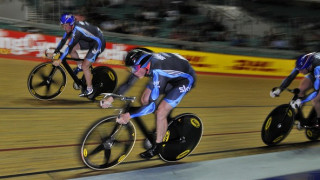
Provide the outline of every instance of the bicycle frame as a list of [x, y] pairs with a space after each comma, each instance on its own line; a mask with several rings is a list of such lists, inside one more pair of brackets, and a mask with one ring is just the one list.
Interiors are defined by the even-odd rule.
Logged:
[[[74, 73], [72, 69], [67, 61], [68, 60], [79, 61], [83, 61], [83, 59], [69, 58], [65, 58], [61, 63], [66, 71], [67, 71], [76, 84], [80, 87], [83, 88], [87, 85], [81, 81]], [[51, 78], [53, 76], [55, 71], [56, 71], [57, 67], [54, 67], [52, 71], [49, 76]], [[50, 82], [50, 79], [49, 80]]]
[[75, 75], [72, 69], [68, 63], [67, 60], [82, 61], [84, 60], [82, 59], [68, 58], [64, 58], [66, 59], [62, 60], [62, 64], [64, 67], [66, 71], [67, 71], [74, 81], [78, 86], [82, 86], [83, 88], [84, 83]]
[[298, 108], [296, 113], [295, 115], [295, 119], [299, 121], [302, 120], [308, 120], [313, 117], [316, 116], [316, 112], [313, 106], [307, 117], [305, 117], [305, 116], [302, 109], [303, 109], [303, 107], [299, 107], [301, 108]]
[[[316, 116], [316, 112], [314, 108], [313, 106], [307, 117], [306, 118], [303, 112], [303, 108], [304, 106], [301, 107], [297, 108], [295, 115], [295, 120], [302, 121], [308, 120], [313, 117]], [[300, 91], [299, 89], [292, 89], [294, 90], [287, 89], [288, 91], [293, 93], [294, 95], [292, 99], [292, 100], [296, 100], [298, 97], [298, 95]]]
[[143, 123], [141, 118], [137, 117], [135, 118], [133, 118], [135, 123], [136, 125], [137, 123], [137, 125], [142, 132], [145, 137], [151, 142], [155, 142], [154, 141], [152, 134], [150, 134], [150, 133], [147, 129], [144, 123]]
[[[137, 117], [133, 118], [134, 123], [136, 124], [143, 134], [145, 138], [147, 138], [150, 142], [154, 142], [155, 140], [151, 132], [151, 131], [148, 130], [145, 124], [141, 118], [140, 117]], [[123, 109], [123, 112], [129, 112], [134, 110], [140, 107], [135, 107], [131, 106], [131, 102], [133, 101], [127, 101], [127, 102]], [[115, 97], [122, 99], [123, 97], [116, 95], [115, 95], [111, 93], [103, 93], [104, 95], [104, 97], [110, 96]], [[169, 123], [172, 118], [171, 113], [172, 115], [172, 111], [168, 114], [167, 119]], [[120, 115], [122, 111], [121, 110], [119, 115]]]
[[[72, 69], [68, 63], [67, 60], [79, 61], [83, 61], [85, 59], [73, 58], [65, 57], [62, 61], [61, 63], [66, 71], [67, 71], [74, 81], [79, 87], [81, 86], [82, 88], [87, 85], [81, 81], [74, 73]], [[51, 50], [51, 51], [55, 50], [54, 48], [50, 48], [46, 50], [45, 55], [48, 56], [48, 54], [49, 54], [54, 52], [46, 52]], [[57, 68], [53, 68], [53, 72], [51, 72], [49, 77], [50, 77], [55, 73], [53, 73], [56, 69]], [[61, 51], [60, 54], [62, 54]]]
[[[142, 132], [145, 138], [149, 140], [151, 142], [155, 142], [155, 140], [151, 132], [147, 130], [147, 129], [144, 123], [143, 124], [143, 120], [139, 117], [135, 117], [137, 118], [133, 118], [134, 123], [137, 124], [138, 127]], [[179, 142], [183, 142], [185, 141], [185, 137], [181, 137], [179, 138], [173, 139], [169, 141], [166, 142], [166, 144], [171, 143]], [[167, 117], [168, 125], [168, 127], [170, 122], [172, 119], [171, 114], [172, 110]]]

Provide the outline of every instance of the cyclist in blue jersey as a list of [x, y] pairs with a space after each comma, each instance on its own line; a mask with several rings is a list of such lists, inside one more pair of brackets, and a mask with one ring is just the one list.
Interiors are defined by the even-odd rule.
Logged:
[[[270, 96], [274, 98], [275, 97], [279, 96], [281, 92], [291, 84], [291, 83], [299, 73], [306, 75], [301, 82], [299, 86], [300, 91], [298, 100], [289, 102], [293, 108], [298, 108], [303, 104], [307, 102], [312, 100], [315, 110], [317, 114], [317, 120], [314, 122], [301, 122], [301, 125], [304, 127], [310, 126], [319, 127], [320, 123], [320, 92], [319, 94], [320, 86], [320, 53], [313, 52], [307, 54], [301, 55], [296, 61], [296, 66], [288, 77], [284, 79], [280, 87], [273, 88], [270, 92]], [[313, 92], [305, 96], [307, 91], [313, 88]]]
[[59, 66], [61, 61], [69, 54], [70, 54], [72, 58], [79, 58], [78, 52], [76, 51], [80, 49], [85, 50], [89, 50], [85, 57], [83, 62], [78, 63], [78, 67], [73, 71], [76, 75], [78, 72], [83, 70], [85, 78], [87, 85], [87, 89], [82, 93], [79, 96], [83, 97], [92, 94], [94, 90], [92, 86], [92, 75], [90, 67], [99, 55], [101, 53], [104, 51], [106, 43], [102, 31], [98, 27], [91, 25], [85, 21], [76, 21], [75, 17], [70, 14], [66, 13], [61, 15], [60, 22], [64, 29], [65, 33], [62, 39], [55, 50], [55, 53], [61, 52], [60, 51], [70, 37], [70, 40], [65, 50], [58, 60], [57, 60], [52, 63], [56, 66]]
[[[127, 55], [125, 59], [125, 65], [131, 67], [132, 72], [125, 83], [118, 87], [115, 94], [124, 94], [134, 83], [137, 79], [145, 77], [150, 77], [150, 80], [141, 97], [141, 102], [143, 106], [134, 112], [122, 114], [117, 120], [118, 123], [125, 124], [129, 122], [130, 118], [138, 117], [155, 112], [156, 118], [156, 138], [151, 148], [140, 154], [141, 157], [147, 159], [151, 158], [159, 153], [159, 150], [167, 129], [167, 117], [170, 111], [178, 105], [182, 99], [193, 87], [196, 80], [196, 76], [195, 72], [187, 60], [179, 54], [169, 53], [152, 53], [146, 49], [147, 50], [133, 49]], [[106, 108], [110, 107], [113, 100], [112, 96], [100, 101], [101, 108]], [[156, 102], [161, 94], [165, 94], [163, 98], [157, 106]]]

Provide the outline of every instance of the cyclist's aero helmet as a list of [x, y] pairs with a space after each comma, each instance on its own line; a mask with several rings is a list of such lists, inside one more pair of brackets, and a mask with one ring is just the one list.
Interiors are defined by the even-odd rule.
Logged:
[[309, 68], [312, 63], [313, 59], [315, 53], [313, 52], [314, 53], [310, 53], [302, 55], [296, 60], [296, 68], [297, 70], [301, 70]]
[[61, 25], [66, 24], [70, 24], [71, 26], [73, 25], [75, 21], [75, 17], [71, 14], [67, 13], [65, 13], [61, 15], [60, 22]]
[[149, 50], [144, 48], [136, 48], [138, 49], [134, 49], [130, 51], [129, 51], [125, 59], [125, 65], [128, 66], [135, 66], [139, 65], [143, 68], [146, 67], [151, 58], [150, 58], [152, 55], [152, 51]]

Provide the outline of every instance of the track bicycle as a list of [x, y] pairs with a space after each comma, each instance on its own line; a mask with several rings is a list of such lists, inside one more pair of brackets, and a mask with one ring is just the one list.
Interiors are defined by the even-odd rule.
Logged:
[[[273, 146], [278, 144], [286, 138], [290, 132], [293, 126], [296, 125], [297, 129], [301, 130], [305, 129], [306, 136], [309, 140], [314, 141], [318, 139], [320, 135], [320, 129], [313, 127], [313, 124], [317, 118], [315, 110], [313, 106], [307, 117], [305, 117], [302, 110], [303, 106], [293, 110], [289, 102], [288, 104], [283, 104], [278, 106], [272, 110], [265, 120], [262, 127], [261, 134], [262, 139], [265, 144], [269, 146]], [[296, 100], [300, 91], [297, 87], [296, 89], [285, 89], [289, 92], [293, 94], [292, 100]]]
[[[83, 59], [78, 59], [66, 57], [62, 62], [60, 66], [54, 66], [51, 61], [42, 63], [33, 68], [28, 77], [27, 85], [29, 91], [32, 96], [38, 99], [43, 100], [50, 100], [55, 98], [62, 93], [66, 85], [67, 80], [66, 77], [66, 71], [70, 75], [74, 82], [72, 87], [76, 90], [81, 90], [83, 93], [86, 89], [86, 83], [84, 74], [81, 79], [74, 73], [70, 66], [68, 62], [69, 60], [76, 61], [83, 61]], [[114, 70], [106, 66], [99, 66], [95, 67], [91, 67], [92, 75], [92, 84], [95, 91], [86, 98], [91, 100], [95, 100], [102, 93], [109, 93], [113, 92], [116, 86], [117, 82], [117, 76]], [[46, 57], [51, 53], [52, 55], [54, 50], [53, 48], [49, 48], [45, 53]]]
[[[149, 131], [146, 127], [141, 118], [138, 117], [134, 118], [126, 124], [120, 124], [116, 122], [116, 118], [123, 112], [130, 112], [138, 107], [132, 107], [131, 103], [135, 101], [135, 97], [129, 97], [108, 93], [103, 93], [104, 97], [111, 96], [125, 102], [123, 107], [120, 111], [119, 115], [113, 115], [102, 118], [91, 127], [89, 129], [84, 136], [81, 146], [81, 158], [85, 165], [90, 168], [96, 170], [104, 170], [115, 166], [124, 161], [124, 160], [130, 153], [136, 141], [136, 129], [134, 123], [138, 126], [146, 139], [146, 142], [154, 142], [154, 131]], [[203, 130], [202, 120], [197, 115], [190, 113], [184, 113], [171, 118], [171, 112], [168, 118], [168, 128], [161, 147], [159, 155], [162, 160], [168, 162], [178, 161], [188, 156], [197, 146], [202, 136]]]

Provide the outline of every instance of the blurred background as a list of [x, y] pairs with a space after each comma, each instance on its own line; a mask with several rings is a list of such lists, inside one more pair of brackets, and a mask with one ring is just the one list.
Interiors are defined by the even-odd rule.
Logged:
[[173, 0], [137, 0], [133, 1], [125, 0], [0, 0], [0, 28], [59, 36], [62, 36], [63, 32], [59, 25], [59, 18], [62, 13], [67, 12], [73, 13], [80, 19], [84, 19], [93, 24], [98, 26], [103, 30], [108, 42], [191, 50], [229, 54], [234, 54], [282, 58], [293, 58], [304, 52], [317, 51], [320, 46], [320, 35], [318, 31], [320, 24], [318, 20], [320, 16], [320, 0], [187, 0], [183, 1]]
[[[118, 67], [128, 49], [138, 46], [144, 46], [158, 52], [169, 50], [179, 53], [187, 58], [197, 72], [205, 72], [197, 74], [197, 85], [176, 109], [175, 113], [191, 112], [202, 116], [205, 129], [200, 145], [193, 154], [180, 163], [202, 161], [296, 149], [297, 153], [275, 157], [282, 162], [272, 166], [282, 171], [294, 166], [294, 172], [302, 172], [304, 167], [317, 170], [319, 166], [312, 166], [309, 160], [320, 161], [319, 153], [312, 153], [301, 148], [320, 145], [317, 140], [313, 145], [305, 136], [307, 131], [298, 131], [295, 127], [282, 146], [267, 148], [261, 139], [261, 127], [267, 115], [279, 104], [288, 103], [291, 93], [283, 93], [280, 98], [270, 99], [269, 91], [281, 83], [280, 77], [287, 76], [293, 69], [296, 57], [306, 52], [317, 51], [320, 47], [320, 0], [146, 0], [0, 0], [0, 80], [2, 89], [0, 107], [0, 154], [2, 158], [0, 165], [0, 178], [42, 179], [66, 179], [154, 167], [167, 166], [158, 159], [143, 161], [137, 156], [143, 150], [140, 144], [144, 139], [141, 134], [138, 138], [139, 143], [124, 164], [109, 171], [94, 172], [84, 166], [79, 157], [80, 140], [91, 124], [104, 116], [114, 113], [114, 109], [104, 110], [86, 99], [80, 99], [72, 86], [73, 82], [69, 76], [69, 84], [61, 96], [51, 101], [39, 101], [30, 95], [26, 86], [30, 71], [41, 61], [48, 60], [43, 58], [43, 51], [47, 48], [56, 46], [64, 32], [59, 23], [60, 14], [67, 12], [73, 13], [80, 20], [85, 20], [103, 30], [108, 45], [100, 57], [106, 63]], [[269, 158], [265, 161], [255, 161], [263, 164], [263, 168], [249, 172], [243, 162], [235, 166], [243, 169], [237, 174], [231, 167], [223, 168], [231, 172], [226, 174], [236, 177], [262, 171], [271, 176], [275, 176], [274, 168], [266, 168], [266, 162], [275, 160]], [[123, 82], [128, 71], [122, 68], [114, 68], [119, 78], [119, 82]], [[144, 81], [136, 85], [132, 95], [143, 90]], [[307, 161], [299, 157], [300, 154], [308, 154]], [[292, 159], [303, 160], [299, 163], [292, 163]], [[298, 81], [294, 81], [292, 87], [298, 87]], [[193, 174], [201, 174], [185, 169]], [[291, 163], [283, 166], [283, 162]], [[311, 177], [308, 179], [320, 179]]]

